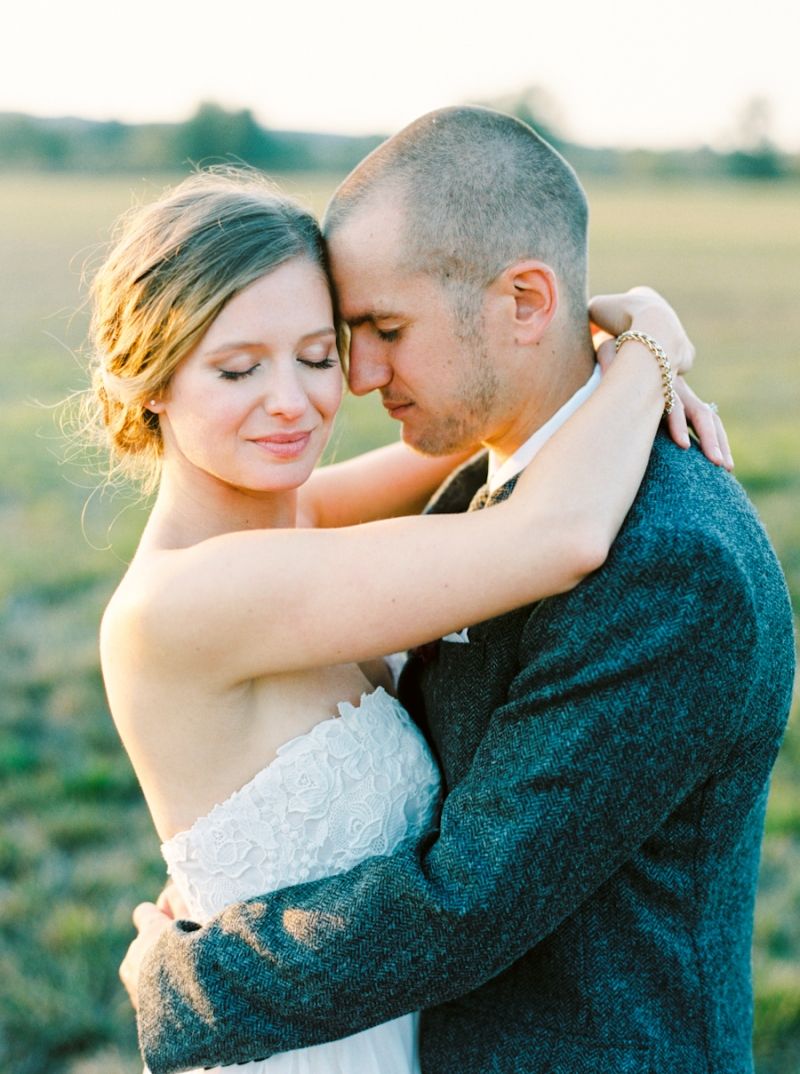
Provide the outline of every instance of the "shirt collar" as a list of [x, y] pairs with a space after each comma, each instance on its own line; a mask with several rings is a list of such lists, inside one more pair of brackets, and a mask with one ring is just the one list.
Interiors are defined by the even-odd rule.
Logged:
[[584, 402], [591, 396], [598, 386], [601, 378], [600, 365], [596, 365], [587, 382], [565, 402], [561, 408], [539, 428], [507, 459], [501, 465], [494, 452], [489, 451], [489, 492], [494, 493], [525, 468], [551, 437]]

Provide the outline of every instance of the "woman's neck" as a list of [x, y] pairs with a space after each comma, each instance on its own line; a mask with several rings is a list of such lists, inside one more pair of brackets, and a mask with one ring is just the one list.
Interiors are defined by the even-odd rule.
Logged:
[[143, 535], [140, 548], [161, 549], [185, 548], [216, 536], [240, 530], [272, 528], [291, 528], [296, 525], [297, 507], [297, 489], [268, 492], [255, 492], [230, 486], [206, 474], [187, 481], [185, 475], [176, 475], [164, 470], [157, 497]]

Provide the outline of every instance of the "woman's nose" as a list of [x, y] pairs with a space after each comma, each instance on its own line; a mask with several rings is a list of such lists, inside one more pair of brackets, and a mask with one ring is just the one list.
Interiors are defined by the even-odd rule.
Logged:
[[301, 416], [306, 410], [308, 403], [308, 398], [300, 377], [294, 368], [282, 368], [274, 370], [274, 374], [271, 378], [264, 395], [263, 406], [268, 413], [294, 420]]

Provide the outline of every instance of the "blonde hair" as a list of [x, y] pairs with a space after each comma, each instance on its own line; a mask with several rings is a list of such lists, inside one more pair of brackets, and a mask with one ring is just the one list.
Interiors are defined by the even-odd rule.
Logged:
[[163, 446], [158, 417], [148, 409], [148, 402], [163, 393], [180, 362], [194, 349], [226, 303], [249, 284], [288, 260], [302, 256], [326, 271], [325, 255], [318, 224], [310, 213], [276, 190], [270, 182], [252, 170], [210, 169], [191, 176], [151, 204], [134, 208], [118, 220], [114, 244], [91, 285], [92, 316], [90, 330], [92, 387], [85, 400], [93, 414], [82, 422], [85, 431], [92, 426], [111, 451], [110, 477], [120, 474], [138, 481], [148, 493], [158, 484]]

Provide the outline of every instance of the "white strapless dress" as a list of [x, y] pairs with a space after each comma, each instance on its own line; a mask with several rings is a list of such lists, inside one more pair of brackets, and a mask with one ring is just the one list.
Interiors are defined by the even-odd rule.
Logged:
[[[359, 705], [339, 704], [339, 716], [326, 720], [281, 747], [273, 761], [224, 802], [161, 846], [168, 870], [196, 921], [203, 923], [227, 905], [277, 889], [345, 871], [369, 857], [390, 854], [405, 838], [422, 836], [434, 824], [440, 789], [439, 773], [420, 732], [400, 703], [381, 689], [363, 696]], [[418, 1074], [417, 1015], [410, 1014], [344, 1039], [217, 1070], [264, 1074]]]

